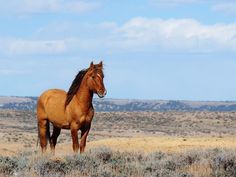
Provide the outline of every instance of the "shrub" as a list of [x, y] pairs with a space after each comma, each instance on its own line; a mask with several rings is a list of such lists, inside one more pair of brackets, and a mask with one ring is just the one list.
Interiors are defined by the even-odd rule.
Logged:
[[[85, 177], [130, 177], [189, 177], [211, 176], [218, 177], [227, 177], [236, 176], [236, 152], [232, 150], [213, 149], [211, 150], [196, 150], [180, 153], [170, 153], [156, 152], [148, 154], [127, 152], [119, 152], [106, 148], [97, 148], [81, 155], [70, 155], [60, 158], [50, 155], [43, 155], [30, 152], [22, 153], [15, 157], [0, 157], [0, 176], [23, 176], [68, 177], [78, 176]], [[197, 172], [200, 170], [204, 170], [201, 172]]]
[[211, 165], [213, 169], [213, 174], [214, 176], [218, 176], [227, 177], [236, 176], [236, 153], [234, 152], [221, 152], [221, 153], [217, 155], [212, 159], [211, 164]]
[[13, 157], [0, 157], [0, 174], [9, 175], [13, 175], [14, 172], [17, 171], [18, 166], [18, 162], [17, 158]]

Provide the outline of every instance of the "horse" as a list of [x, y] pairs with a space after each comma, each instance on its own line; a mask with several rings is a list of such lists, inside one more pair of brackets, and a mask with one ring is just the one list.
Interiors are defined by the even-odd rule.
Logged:
[[[51, 150], [55, 154], [55, 147], [57, 143], [57, 139], [60, 134], [61, 129], [70, 129], [71, 133], [73, 150], [76, 154], [80, 148], [80, 153], [84, 152], [86, 144], [86, 140], [90, 130], [91, 124], [94, 114], [94, 110], [92, 102], [93, 97], [94, 93], [98, 95], [101, 99], [105, 96], [107, 92], [104, 85], [103, 81], [104, 77], [103, 70], [103, 65], [102, 61], [98, 64], [94, 64], [91, 61], [89, 68], [81, 70], [76, 76], [71, 85], [68, 92], [58, 89], [51, 89], [46, 91], [42, 93], [38, 100], [37, 105], [38, 134], [40, 142], [41, 149], [43, 153], [46, 151], [47, 146], [47, 142], [49, 141]], [[78, 130], [81, 130], [81, 138], [79, 144], [78, 137]], [[53, 131], [50, 137], [50, 122], [53, 126]]]

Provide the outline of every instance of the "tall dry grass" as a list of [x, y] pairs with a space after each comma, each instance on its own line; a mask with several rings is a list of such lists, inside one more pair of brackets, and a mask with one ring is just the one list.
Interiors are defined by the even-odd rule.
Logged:
[[105, 148], [97, 148], [81, 155], [71, 155], [60, 157], [53, 156], [49, 154], [44, 155], [34, 152], [27, 152], [21, 153], [14, 157], [0, 157], [0, 176], [30, 176], [67, 177], [82, 176], [86, 177], [95, 176], [109, 177], [116, 176], [124, 177], [128, 176], [139, 177], [150, 177], [154, 176], [165, 177], [210, 177], [231, 177], [236, 176], [236, 150], [219, 149], [197, 150], [193, 150], [182, 152], [165, 153], [160, 151], [147, 154], [130, 152], [120, 152]]

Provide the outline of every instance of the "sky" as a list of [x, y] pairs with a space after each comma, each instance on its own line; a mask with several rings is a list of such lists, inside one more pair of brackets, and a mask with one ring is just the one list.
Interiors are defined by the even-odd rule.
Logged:
[[91, 61], [97, 63], [102, 60], [104, 64], [104, 81], [107, 91], [107, 98], [126, 99], [188, 100], [215, 101], [236, 101], [236, 83], [234, 79], [236, 75], [236, 1], [232, 0], [121, 0], [35, 0], [12, 0], [6, 1], [0, 0], [0, 79], [1, 83], [0, 96], [38, 96], [47, 89], [56, 88], [67, 90], [79, 70], [89, 67]]

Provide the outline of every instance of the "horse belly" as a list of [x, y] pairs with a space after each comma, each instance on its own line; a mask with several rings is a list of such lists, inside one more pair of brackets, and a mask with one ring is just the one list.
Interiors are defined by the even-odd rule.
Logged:
[[59, 128], [64, 129], [70, 129], [70, 124], [66, 122], [67, 123], [63, 123], [51, 122], [53, 125]]
[[68, 129], [70, 128], [70, 124], [67, 120], [65, 113], [58, 110], [55, 110], [55, 112], [52, 112], [48, 114], [48, 120], [54, 125], [59, 128]]

